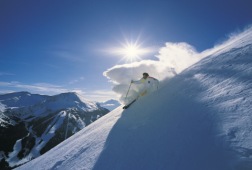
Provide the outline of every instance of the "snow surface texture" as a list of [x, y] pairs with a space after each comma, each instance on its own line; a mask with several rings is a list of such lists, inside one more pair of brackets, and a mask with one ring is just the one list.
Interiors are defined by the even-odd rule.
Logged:
[[218, 50], [208, 51], [209, 56], [192, 66], [173, 78], [164, 82], [162, 87], [157, 91], [141, 98], [128, 109], [124, 110], [120, 107], [106, 115], [86, 128], [71, 137], [40, 157], [16, 169], [25, 170], [29, 169], [46, 170], [50, 169], [59, 170], [87, 170], [91, 169], [98, 170], [106, 169], [115, 170], [136, 170], [140, 169], [149, 170], [164, 170], [168, 169], [175, 170], [252, 170], [252, 81], [251, 77], [252, 73], [252, 29], [249, 29], [226, 42], [220, 46]]

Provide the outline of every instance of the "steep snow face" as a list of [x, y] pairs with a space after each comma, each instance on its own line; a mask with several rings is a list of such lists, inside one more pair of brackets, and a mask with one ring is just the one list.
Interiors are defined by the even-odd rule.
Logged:
[[222, 49], [215, 51], [211, 51], [211, 55], [186, 70], [180, 74], [164, 83], [158, 91], [138, 99], [129, 109], [125, 110], [120, 107], [106, 115], [86, 128], [54, 148], [42, 156], [18, 168], [19, 170], [34, 169], [56, 169], [67, 170], [92, 169], [96, 170], [107, 169], [118, 169], [122, 170], [135, 169], [155, 170], [156, 169], [173, 169], [182, 170], [186, 169], [201, 170], [211, 170], [215, 169], [228, 170], [252, 170], [252, 81], [251, 77], [252, 73], [252, 37], [242, 36], [233, 41], [232, 45], [224, 44]]
[[[226, 138], [241, 154], [246, 155], [252, 151], [252, 105], [252, 76], [252, 44], [249, 44], [243, 47], [234, 48], [228, 52], [222, 53], [217, 57], [211, 56], [194, 66], [190, 72], [194, 72], [193, 79], [200, 84], [202, 89], [206, 90], [199, 96], [203, 103], [207, 103], [209, 108], [213, 109], [216, 113], [216, 118], [219, 118], [218, 126], [220, 131], [220, 135]], [[244, 149], [246, 148], [251, 150]]]

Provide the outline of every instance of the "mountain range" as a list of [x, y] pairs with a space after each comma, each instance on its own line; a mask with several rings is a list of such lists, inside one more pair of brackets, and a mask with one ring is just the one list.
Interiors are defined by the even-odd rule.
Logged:
[[43, 154], [58, 144], [71, 136], [109, 112], [109, 110], [100, 106], [97, 102], [92, 102], [87, 100], [78, 94], [76, 93], [64, 93], [53, 96], [49, 96], [36, 94], [32, 94], [28, 92], [16, 92], [7, 94], [0, 95], [0, 169], [7, 169], [15, 167], [25, 163]]

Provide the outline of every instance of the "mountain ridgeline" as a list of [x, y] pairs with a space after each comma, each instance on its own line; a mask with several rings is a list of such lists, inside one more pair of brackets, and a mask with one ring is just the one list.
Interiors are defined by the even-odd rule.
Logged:
[[0, 95], [0, 169], [7, 169], [21, 165], [43, 154], [58, 144], [101, 117], [109, 112], [109, 110], [100, 106], [98, 103], [89, 101], [74, 93], [63, 93], [58, 95], [52, 96], [33, 94], [26, 92], [19, 92], [15, 93], [12, 93]]

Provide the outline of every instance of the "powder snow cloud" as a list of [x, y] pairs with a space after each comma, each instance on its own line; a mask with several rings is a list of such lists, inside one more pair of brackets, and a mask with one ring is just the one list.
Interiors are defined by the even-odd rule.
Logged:
[[[155, 60], [143, 60], [138, 62], [134, 62], [130, 64], [115, 65], [104, 72], [103, 75], [109, 79], [113, 84], [113, 91], [121, 95], [120, 101], [124, 103], [125, 96], [127, 92], [131, 80], [136, 80], [141, 78], [143, 72], [148, 72], [152, 76], [160, 80], [162, 86], [163, 80], [171, 78], [180, 73], [185, 69], [189, 67], [200, 60], [210, 55], [216, 55], [220, 53], [223, 53], [222, 49], [228, 49], [235, 47], [239, 47], [238, 44], [243, 45], [247, 43], [245, 38], [242, 39], [245, 42], [238, 42], [241, 40], [241, 37], [248, 37], [252, 36], [252, 26], [249, 26], [245, 31], [238, 33], [233, 33], [229, 36], [227, 41], [224, 42], [202, 52], [198, 52], [193, 46], [185, 42], [173, 43], [169, 42], [165, 43], [165, 46], [160, 48]], [[132, 91], [137, 91], [137, 87], [132, 86]]]
[[[130, 64], [117, 65], [109, 69], [103, 73], [114, 85], [113, 90], [117, 93], [121, 95], [120, 101], [124, 102], [124, 95], [126, 94], [131, 80], [136, 80], [141, 78], [143, 72], [148, 72], [152, 76], [162, 81], [162, 80], [170, 78], [184, 70], [186, 68], [199, 60], [198, 53], [193, 46], [183, 42], [181, 43], [171, 43], [167, 42], [164, 47], [160, 48], [159, 53], [155, 56], [157, 60], [143, 60], [138, 62], [134, 62]], [[138, 91], [138, 87], [133, 85], [131, 91]], [[134, 94], [130, 94], [130, 96], [132, 95]]]

